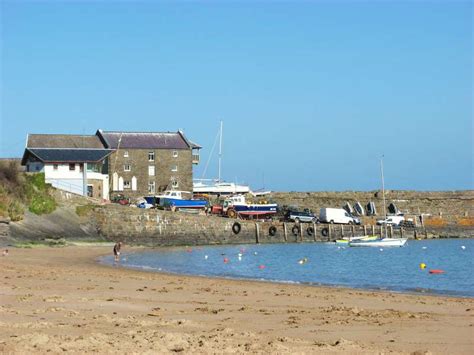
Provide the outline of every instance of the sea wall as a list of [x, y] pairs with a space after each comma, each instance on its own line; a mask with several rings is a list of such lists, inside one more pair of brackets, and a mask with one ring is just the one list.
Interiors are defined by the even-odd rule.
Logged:
[[[423, 224], [426, 226], [441, 227], [439, 226], [458, 225], [462, 227], [474, 226], [474, 190], [458, 191], [424, 192], [414, 191], [397, 191], [387, 190], [385, 194], [386, 206], [393, 202], [408, 218], [421, 223], [420, 216], [423, 216]], [[377, 210], [377, 217], [363, 217], [364, 224], [372, 224], [383, 215], [383, 197], [381, 191], [361, 192], [345, 191], [347, 192], [279, 192], [273, 193], [266, 198], [277, 202], [280, 206], [289, 205], [312, 209], [318, 214], [321, 207], [331, 207], [340, 208], [348, 201], [352, 206], [358, 201], [365, 207], [369, 201], [374, 202]]]
[[[379, 226], [358, 226], [315, 224], [309, 223], [298, 225], [294, 223], [285, 223], [277, 221], [269, 222], [259, 222], [239, 220], [213, 216], [197, 215], [191, 215], [179, 212], [140, 209], [121, 206], [106, 206], [94, 209], [93, 216], [99, 234], [106, 239], [113, 241], [123, 241], [129, 244], [137, 244], [153, 246], [204, 245], [257, 243], [281, 243], [329, 241], [344, 237], [356, 236], [371, 234], [385, 235], [385, 231]], [[454, 237], [474, 237], [474, 228], [469, 226], [464, 228], [447, 226], [430, 228], [418, 226], [417, 228], [388, 228], [387, 234], [394, 237], [423, 238]], [[236, 222], [241, 226], [238, 234], [234, 232], [233, 227]], [[270, 229], [273, 225], [275, 233], [271, 236]]]

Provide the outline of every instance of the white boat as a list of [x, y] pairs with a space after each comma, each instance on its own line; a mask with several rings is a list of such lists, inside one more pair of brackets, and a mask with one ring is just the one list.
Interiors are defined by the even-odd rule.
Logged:
[[226, 195], [242, 194], [246, 194], [250, 192], [250, 189], [248, 185], [242, 185], [234, 183], [230, 183], [222, 181], [221, 178], [222, 152], [222, 143], [223, 127], [223, 123], [221, 120], [220, 125], [220, 130], [213, 146], [204, 170], [203, 177], [207, 170], [208, 165], [216, 144], [218, 137], [219, 139], [219, 145], [218, 168], [218, 179], [195, 179], [193, 182], [193, 192], [196, 194]]
[[350, 241], [349, 243], [348, 243], [350, 247], [400, 247], [404, 246], [408, 239], [404, 238], [381, 238], [383, 239], [365, 240], [363, 239]]
[[[387, 238], [387, 228], [385, 225], [385, 237], [371, 240], [365, 240], [363, 239], [350, 241], [348, 244], [351, 247], [400, 247], [404, 246], [407, 241], [407, 238]], [[383, 167], [383, 160], [381, 157], [381, 170], [382, 188], [383, 198], [384, 214], [386, 220], [387, 216], [385, 206], [384, 180]]]
[[352, 237], [348, 239], [339, 239], [335, 241], [335, 244], [346, 245], [350, 244], [349, 243], [349, 242], [354, 241], [365, 240], [363, 241], [370, 240], [375, 240], [379, 238], [378, 236], [368, 235], [364, 235], [366, 236]]
[[250, 192], [249, 186], [245, 185], [241, 185], [233, 183], [221, 182], [217, 181], [213, 183], [212, 182], [207, 184], [201, 180], [202, 181], [197, 181], [193, 183], [193, 192], [196, 194], [213, 194], [226, 195], [241, 194], [245, 194]]

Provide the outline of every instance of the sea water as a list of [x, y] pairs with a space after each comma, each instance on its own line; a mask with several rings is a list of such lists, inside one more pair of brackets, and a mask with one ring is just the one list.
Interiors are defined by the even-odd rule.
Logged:
[[[462, 239], [423, 240], [409, 240], [404, 247], [376, 248], [377, 247], [355, 248], [326, 243], [274, 244], [261, 244], [171, 248], [164, 248], [128, 253], [124, 249], [119, 266], [153, 271], [202, 276], [260, 280], [272, 282], [295, 283], [314, 285], [324, 285], [405, 292], [430, 293], [457, 296], [474, 297], [474, 240]], [[113, 256], [108, 256], [101, 260], [106, 263], [113, 264]], [[444, 270], [443, 274], [429, 274], [432, 269]], [[422, 269], [419, 264], [425, 264], [426, 268]]]

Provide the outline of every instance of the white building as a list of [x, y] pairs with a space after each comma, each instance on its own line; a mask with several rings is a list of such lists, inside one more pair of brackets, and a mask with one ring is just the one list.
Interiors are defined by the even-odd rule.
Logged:
[[109, 182], [107, 158], [113, 151], [109, 149], [104, 149], [99, 139], [95, 136], [59, 135], [29, 135], [26, 148], [22, 160], [22, 165], [26, 165], [26, 172], [44, 172], [46, 182], [59, 189], [81, 195], [102, 199], [109, 199]]

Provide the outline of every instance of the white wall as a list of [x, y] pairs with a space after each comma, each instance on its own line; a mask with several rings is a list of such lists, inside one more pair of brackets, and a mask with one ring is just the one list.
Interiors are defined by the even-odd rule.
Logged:
[[[69, 164], [58, 164], [57, 170], [55, 170], [53, 164], [45, 164], [44, 168], [45, 178], [45, 182], [49, 183], [54, 187], [66, 191], [81, 195], [83, 195], [83, 174], [80, 170], [79, 164], [75, 164], [75, 170], [69, 170]], [[102, 180], [102, 199], [109, 199], [109, 179], [108, 175], [95, 172], [87, 172], [86, 178], [89, 179]]]

